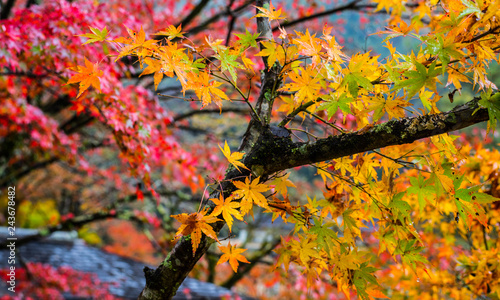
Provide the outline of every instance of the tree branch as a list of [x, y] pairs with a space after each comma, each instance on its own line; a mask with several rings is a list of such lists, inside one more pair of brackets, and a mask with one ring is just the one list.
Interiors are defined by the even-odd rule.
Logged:
[[281, 238], [276, 238], [270, 246], [266, 250], [267, 243], [263, 245], [263, 247], [249, 260], [251, 264], [244, 264], [238, 272], [232, 275], [229, 279], [224, 282], [221, 286], [230, 289], [240, 280], [254, 268], [257, 264], [263, 258], [272, 252], [281, 242]]
[[174, 123], [181, 120], [200, 114], [221, 113], [226, 113], [231, 112], [245, 114], [249, 114], [250, 110], [246, 109], [236, 108], [224, 108], [220, 109], [212, 109], [196, 110], [190, 111], [186, 113], [178, 115], [173, 119]]
[[389, 146], [411, 143], [417, 140], [461, 129], [488, 120], [488, 109], [478, 107], [478, 97], [467, 103], [456, 107], [451, 111], [417, 117], [404, 118], [390, 121], [375, 126], [366, 132], [360, 131], [332, 136], [309, 143], [294, 143], [289, 139], [276, 137], [272, 140], [263, 136], [256, 142], [257, 147], [246, 157], [244, 164], [250, 168], [258, 166], [264, 176], [269, 175], [275, 172], [291, 168], [325, 161], [368, 151]]
[[188, 24], [197, 16], [198, 16], [203, 9], [210, 1], [211, 0], [201, 0], [199, 4], [183, 19], [177, 24], [175, 26], [177, 27], [182, 24], [184, 27], [187, 23]]
[[303, 17], [295, 20], [282, 22], [279, 26], [272, 27], [272, 31], [277, 31], [280, 27], [284, 28], [294, 26], [298, 24], [302, 23], [318, 18], [330, 15], [338, 12], [350, 10], [354, 10], [358, 11], [364, 8], [375, 8], [376, 6], [369, 4], [357, 5], [364, 0], [356, 0], [341, 6], [336, 7], [326, 11], [320, 12]]

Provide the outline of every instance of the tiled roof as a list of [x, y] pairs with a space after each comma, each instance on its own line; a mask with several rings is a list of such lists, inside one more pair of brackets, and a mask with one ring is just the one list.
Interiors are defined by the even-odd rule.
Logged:
[[[50, 236], [37, 241], [29, 242], [18, 249], [23, 260], [27, 262], [36, 262], [50, 265], [54, 267], [69, 266], [76, 270], [81, 271], [95, 273], [102, 282], [115, 282], [119, 285], [109, 287], [109, 291], [114, 295], [126, 299], [136, 299], [145, 285], [143, 269], [146, 264], [103, 251], [97, 248], [86, 245], [84, 241], [76, 238], [76, 233], [62, 232], [56, 232]], [[185, 299], [200, 300], [204, 299], [208, 300], [217, 299], [227, 295], [236, 296], [229, 290], [210, 283], [203, 282], [187, 277], [180, 287], [174, 299], [178, 300]], [[7, 249], [1, 249], [0, 254], [0, 270], [8, 267], [7, 260], [8, 254]], [[37, 232], [32, 230], [16, 228], [16, 234], [18, 238], [23, 236], [30, 235]], [[0, 282], [0, 296], [7, 291], [6, 282]], [[5, 240], [8, 228], [0, 227], [0, 237]], [[189, 295], [183, 292], [187, 287]]]

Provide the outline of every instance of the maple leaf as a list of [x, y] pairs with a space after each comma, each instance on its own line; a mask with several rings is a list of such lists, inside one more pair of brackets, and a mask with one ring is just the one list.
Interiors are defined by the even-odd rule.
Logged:
[[246, 31], [245, 34], [234, 34], [240, 39], [236, 42], [239, 44], [244, 48], [249, 47], [257, 47], [257, 41], [256, 41], [260, 34], [260, 33], [251, 34], [248, 30], [248, 29], [245, 28]]
[[282, 47], [275, 42], [273, 41], [264, 41], [260, 44], [265, 47], [259, 52], [254, 56], [260, 56], [267, 57], [267, 64], [268, 68], [271, 68], [275, 63], [277, 59], [282, 64], [284, 63], [285, 53]]
[[225, 142], [224, 149], [222, 149], [219, 144], [219, 147], [224, 155], [232, 165], [234, 165], [237, 170], [241, 172], [238, 167], [241, 167], [246, 169], [249, 170], [243, 163], [238, 160], [242, 159], [245, 154], [246, 153], [236, 152], [231, 153], [231, 152], [226, 140]]
[[327, 95], [320, 95], [321, 99], [327, 101], [318, 107], [319, 110], [323, 110], [323, 109], [327, 111], [328, 118], [332, 118], [337, 111], [339, 107], [343, 113], [344, 120], [347, 114], [352, 114], [349, 102], [350, 103], [355, 100], [351, 97], [347, 97], [347, 93], [342, 93], [338, 98], [334, 93]]
[[368, 284], [374, 285], [378, 285], [378, 284], [374, 275], [371, 274], [378, 270], [372, 267], [369, 267], [367, 262], [365, 262], [360, 265], [358, 269], [354, 271], [353, 282], [354, 286], [355, 286], [359, 296], [363, 299], [369, 299], [368, 294], [366, 290]]
[[[393, 25], [390, 27], [386, 27], [387, 31], [380, 31], [372, 34], [372, 35], [379, 34], [388, 34], [388, 36], [381, 42], [383, 43], [393, 38], [401, 36], [405, 36], [413, 30], [414, 28], [413, 29], [414, 24], [410, 24], [408, 27], [407, 23], [403, 20], [401, 20], [397, 25]], [[418, 35], [413, 34], [416, 36]]]
[[231, 232], [233, 221], [233, 215], [237, 219], [243, 222], [243, 218], [239, 211], [235, 209], [241, 206], [239, 202], [233, 202], [233, 197], [227, 197], [225, 200], [223, 197], [223, 193], [220, 193], [219, 199], [213, 198], [209, 199], [216, 204], [216, 206], [211, 215], [215, 217], [222, 213], [222, 215], [228, 226]]
[[220, 107], [221, 105], [221, 99], [228, 100], [230, 99], [228, 97], [221, 89], [217, 88], [223, 84], [215, 80], [211, 81], [208, 73], [204, 72], [200, 72], [197, 78], [197, 82], [193, 82], [189, 83], [188, 87], [195, 90], [196, 96], [202, 100], [202, 108], [214, 101], [215, 104]]
[[480, 205], [486, 203], [491, 203], [500, 200], [499, 199], [488, 194], [483, 193], [479, 192], [481, 186], [475, 186], [469, 188], [457, 189], [455, 192], [455, 203], [457, 207], [458, 211], [462, 218], [467, 224], [470, 230], [472, 224], [471, 224], [470, 220], [475, 219], [484, 226], [488, 228], [488, 218], [485, 213], [485, 209]]
[[147, 57], [144, 61], [147, 65], [147, 66], [139, 76], [140, 77], [149, 74], [154, 73], [154, 82], [155, 90], [157, 90], [158, 86], [162, 79], [164, 73], [162, 69], [162, 65], [160, 61], [156, 59], [154, 59]]
[[219, 246], [219, 249], [224, 253], [220, 258], [216, 265], [218, 265], [227, 261], [228, 261], [231, 266], [231, 267], [236, 274], [237, 270], [237, 269], [239, 265], [238, 261], [246, 263], [250, 263], [241, 253], [245, 252], [248, 249], [240, 249], [236, 248], [236, 245], [232, 246], [229, 241], [228, 246], [224, 247], [225, 246]]
[[92, 43], [106, 40], [106, 38], [109, 32], [108, 31], [106, 27], [105, 27], [101, 30], [89, 26], [89, 30], [90, 29], [92, 33], [90, 33], [79, 35], [78, 36], [86, 37], [90, 39], [86, 41], [86, 42], [81, 45], [83, 45]]
[[290, 173], [287, 174], [283, 176], [279, 177], [278, 177], [273, 180], [272, 184], [275, 185], [275, 191], [286, 197], [287, 195], [287, 186], [292, 187], [296, 187], [288, 178], [290, 174]]
[[98, 63], [93, 64], [85, 58], [85, 66], [77, 66], [75, 70], [79, 73], [71, 77], [66, 84], [79, 83], [79, 92], [77, 98], [87, 89], [91, 86], [95, 87], [101, 93], [100, 82], [99, 77], [103, 76], [103, 71], [98, 69]]
[[245, 183], [238, 181], [233, 181], [233, 184], [239, 189], [233, 193], [240, 195], [243, 199], [243, 201], [249, 201], [254, 203], [261, 207], [268, 209], [269, 208], [267, 202], [266, 197], [262, 193], [269, 190], [271, 188], [265, 184], [259, 184], [260, 177], [255, 178], [250, 184], [249, 176], [245, 178]]
[[237, 80], [237, 76], [235, 68], [239, 68], [243, 67], [237, 62], [236, 61], [239, 56], [235, 53], [231, 51], [229, 50], [231, 49], [219, 49], [214, 57], [220, 61], [221, 65], [220, 65], [222, 73], [224, 71], [229, 71], [230, 74], [234, 82], [238, 81]]
[[392, 91], [397, 90], [401, 88], [406, 88], [408, 92], [407, 98], [410, 99], [422, 88], [433, 83], [437, 80], [436, 76], [438, 76], [441, 71], [441, 67], [436, 69], [436, 62], [434, 62], [430, 65], [428, 70], [424, 65], [417, 61], [413, 62], [417, 70], [410, 70], [403, 73], [409, 79], [402, 80], [396, 84], [391, 90]]
[[255, 15], [255, 16], [250, 19], [252, 19], [256, 17], [260, 17], [267, 18], [270, 20], [268, 21], [284, 19], [286, 18], [281, 16], [281, 8], [277, 11], [271, 2], [270, 1], [269, 6], [265, 5], [263, 6], [265, 7], [261, 7], [253, 6], [262, 12]]
[[412, 194], [416, 194], [418, 200], [420, 213], [422, 213], [426, 205], [425, 199], [430, 200], [434, 195], [433, 190], [435, 188], [429, 185], [429, 180], [425, 180], [423, 176], [419, 174], [418, 178], [412, 177], [410, 178], [411, 186], [407, 188], [406, 192]]
[[288, 91], [298, 91], [295, 95], [295, 99], [297, 100], [297, 105], [299, 105], [304, 101], [316, 101], [318, 93], [321, 88], [319, 81], [318, 75], [310, 68], [305, 69], [301, 68], [297, 68], [287, 76], [294, 82], [285, 85], [279, 90]]
[[[130, 38], [126, 39], [127, 38], [119, 38], [113, 41], [128, 45], [121, 48], [120, 52], [115, 61], [117, 61], [121, 58], [128, 55], [135, 55], [142, 58], [148, 55], [155, 48], [157, 41], [155, 40], [146, 40], [146, 36], [142, 26], [139, 32], [134, 31], [125, 26]], [[141, 66], [142, 68], [142, 60], [140, 60]]]
[[155, 35], [160, 35], [167, 36], [167, 40], [171, 40], [175, 38], [180, 38], [184, 37], [182, 34], [186, 32], [181, 32], [181, 26], [180, 24], [177, 28], [173, 25], [169, 25], [169, 27], [154, 34]]
[[299, 261], [306, 267], [310, 259], [315, 258], [320, 258], [319, 253], [315, 248], [318, 246], [317, 242], [313, 241], [312, 237], [305, 235], [306, 236], [299, 235], [300, 242], [294, 240], [291, 244], [291, 250], [298, 254]]
[[296, 33], [301, 37], [297, 39], [294, 39], [294, 43], [299, 44], [300, 46], [299, 51], [304, 55], [312, 57], [312, 67], [314, 67], [321, 62], [321, 56], [322, 44], [320, 39], [316, 38], [314, 33], [312, 37], [307, 29], [305, 34], [301, 34], [297, 32]]
[[213, 229], [208, 223], [213, 223], [221, 220], [211, 215], [206, 216], [207, 210], [200, 211], [202, 212], [189, 214], [184, 213], [177, 215], [169, 216], [174, 218], [182, 224], [179, 228], [175, 236], [177, 238], [183, 236], [191, 235], [192, 246], [194, 255], [196, 251], [201, 240], [202, 232], [209, 237], [213, 239], [218, 241], [217, 236]]
[[500, 93], [496, 93], [492, 95], [492, 91], [491, 88], [486, 92], [481, 93], [481, 99], [477, 103], [482, 107], [487, 108], [489, 117], [487, 128], [488, 133], [492, 128], [494, 132], [498, 120], [500, 120]]

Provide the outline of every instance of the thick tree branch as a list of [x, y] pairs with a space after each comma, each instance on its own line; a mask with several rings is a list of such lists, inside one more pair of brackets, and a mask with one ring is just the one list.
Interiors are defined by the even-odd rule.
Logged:
[[276, 138], [269, 140], [269, 137], [261, 136], [254, 149], [247, 156], [244, 163], [253, 170], [260, 170], [259, 175], [267, 176], [275, 172], [291, 168], [325, 161], [368, 151], [389, 146], [405, 144], [421, 139], [461, 129], [488, 120], [488, 113], [486, 109], [478, 107], [477, 98], [463, 105], [456, 107], [451, 111], [417, 117], [402, 118], [377, 125], [365, 132], [360, 131], [332, 136], [309, 143], [293, 143], [289, 138]]

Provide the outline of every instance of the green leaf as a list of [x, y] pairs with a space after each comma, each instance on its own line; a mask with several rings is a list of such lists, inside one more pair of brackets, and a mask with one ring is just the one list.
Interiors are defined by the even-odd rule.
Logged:
[[237, 76], [235, 68], [239, 68], [243, 67], [235, 60], [238, 58], [238, 55], [232, 54], [229, 53], [229, 49], [219, 49], [218, 54], [214, 56], [221, 62], [221, 69], [224, 73], [224, 71], [229, 71], [234, 82], [238, 81], [237, 80]]
[[314, 226], [310, 227], [309, 231], [312, 233], [317, 235], [316, 241], [317, 241], [319, 247], [328, 251], [334, 248], [333, 242], [335, 241], [339, 242], [336, 232], [329, 228], [335, 225], [331, 222], [323, 224], [321, 219], [314, 218]]
[[364, 77], [362, 72], [351, 72], [345, 76], [343, 81], [340, 86], [341, 87], [345, 86], [347, 84], [350, 94], [355, 98], [357, 98], [359, 89], [359, 85], [360, 86], [368, 90], [372, 90], [373, 86], [370, 80], [365, 77]]
[[328, 118], [331, 118], [337, 111], [339, 107], [344, 114], [344, 116], [348, 114], [352, 114], [351, 109], [349, 103], [353, 102], [355, 100], [351, 97], [347, 97], [346, 93], [343, 93], [338, 99], [334, 99], [333, 94], [331, 95], [322, 95], [321, 98], [327, 102], [322, 104], [318, 109], [323, 110], [323, 109], [327, 111]]
[[460, 18], [468, 15], [474, 13], [478, 19], [479, 18], [480, 18], [482, 14], [481, 10], [478, 5], [480, 5], [479, 4], [469, 0], [462, 0], [462, 2], [467, 8], [462, 11], [458, 17]]
[[258, 38], [260, 34], [259, 33], [251, 34], [246, 28], [246, 33], [244, 34], [234, 34], [240, 39], [236, 42], [239, 44], [243, 47], [245, 48], [248, 47], [257, 47], [257, 43], [256, 39]]
[[391, 208], [391, 209], [393, 213], [396, 218], [400, 219], [401, 222], [404, 222], [404, 219], [410, 217], [411, 207], [406, 201], [400, 200], [404, 195], [406, 193], [402, 192], [404, 193], [399, 193], [393, 197], [392, 201], [389, 203], [388, 207]]
[[408, 99], [410, 99], [422, 88], [427, 84], [432, 83], [435, 77], [439, 75], [441, 68], [436, 69], [436, 62], [434, 62], [430, 65], [428, 69], [418, 61], [414, 61], [414, 64], [417, 70], [410, 70], [403, 73], [408, 79], [400, 81], [389, 91], [394, 91], [402, 88], [406, 88], [408, 95]]
[[356, 224], [356, 222], [352, 216], [351, 218], [351, 215], [354, 211], [354, 209], [346, 209], [342, 214], [344, 223], [344, 227], [346, 227], [351, 230], [353, 230], [356, 228], [358, 228]]
[[106, 27], [105, 26], [102, 30], [96, 29], [98, 28], [89, 27], [92, 33], [90, 33], [79, 35], [78, 36], [86, 37], [89, 38], [83, 45], [96, 42], [102, 41], [106, 40], [106, 38], [109, 32], [108, 31]]
[[365, 262], [360, 265], [360, 268], [354, 271], [353, 279], [353, 283], [356, 289], [358, 296], [362, 299], [370, 299], [369, 295], [366, 293], [366, 289], [369, 284], [375, 285], [379, 285], [374, 275], [372, 275], [377, 269], [373, 267], [368, 267], [368, 263]]
[[425, 180], [425, 178], [419, 174], [419, 177], [417, 178], [414, 177], [410, 178], [411, 187], [409, 187], [405, 193], [416, 194], [419, 204], [419, 211], [421, 215], [426, 205], [425, 199], [432, 199], [435, 195], [435, 188], [431, 185], [429, 180]]
[[452, 58], [450, 57], [459, 58], [463, 56], [457, 51], [453, 45], [450, 45], [446, 47], [444, 45], [444, 41], [441, 33], [437, 36], [423, 37], [422, 40], [427, 44], [427, 48], [423, 49], [425, 54], [433, 55], [437, 55], [440, 60], [441, 60], [443, 68], [441, 68], [441, 74], [444, 74], [446, 70], [446, 67]]
[[493, 127], [493, 133], [495, 129], [497, 122], [500, 118], [500, 93], [496, 93], [492, 95], [492, 91], [491, 88], [486, 92], [481, 93], [481, 99], [477, 103], [482, 107], [487, 108], [489, 117], [487, 128], [488, 133]]

